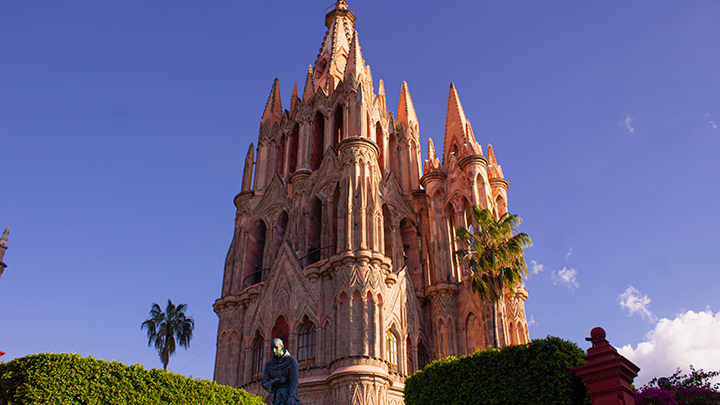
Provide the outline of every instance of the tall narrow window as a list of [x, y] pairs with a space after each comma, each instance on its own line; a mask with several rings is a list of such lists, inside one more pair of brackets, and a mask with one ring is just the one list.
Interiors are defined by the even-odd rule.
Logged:
[[288, 174], [292, 174], [296, 171], [298, 151], [299, 128], [299, 124], [296, 123], [293, 128], [290, 134], [290, 138], [288, 144]]
[[280, 215], [277, 222], [275, 233], [275, 240], [273, 250], [274, 254], [277, 255], [280, 248], [284, 239], [287, 226], [289, 218], [287, 212], [283, 210]]
[[398, 363], [398, 342], [397, 338], [394, 333], [389, 330], [386, 333], [386, 346], [387, 354], [386, 359], [390, 364], [396, 370]]
[[260, 379], [262, 377], [263, 367], [263, 362], [264, 358], [263, 351], [264, 340], [262, 336], [258, 333], [256, 337], [253, 342], [252, 349], [252, 380]]
[[258, 219], [249, 230], [246, 242], [244, 263], [243, 270], [243, 278], [242, 288], [258, 283], [262, 281], [263, 262], [266, 233], [266, 226], [263, 220]]
[[277, 151], [276, 167], [275, 172], [281, 175], [285, 175], [284, 170], [286, 147], [287, 140], [287, 136], [283, 136]]
[[421, 341], [418, 345], [418, 367], [419, 369], [423, 369], [429, 362], [429, 358], [427, 350], [424, 343], [422, 342]]
[[[392, 223], [392, 218], [388, 209], [387, 205], [382, 205], [383, 220], [384, 242], [384, 254], [392, 259], [394, 258], [394, 254], [393, 250], [394, 246], [393, 234]], [[393, 263], [394, 267], [397, 264]]]
[[307, 319], [300, 327], [298, 335], [298, 347], [297, 351], [298, 355], [297, 357], [300, 369], [313, 366], [315, 362], [316, 342], [316, 328], [314, 323]]
[[344, 126], [343, 118], [344, 112], [343, 104], [339, 104], [334, 113], [333, 122], [332, 145], [335, 149], [343, 138]]
[[285, 317], [281, 315], [277, 319], [273, 328], [271, 331], [271, 339], [280, 338], [286, 347], [288, 345], [289, 327]]
[[312, 134], [310, 141], [310, 170], [317, 170], [320, 166], [324, 152], [325, 147], [324, 142], [325, 133], [324, 129], [325, 121], [324, 117], [321, 112], [317, 112], [313, 121]]
[[379, 121], [378, 121], [376, 125], [376, 143], [378, 147], [379, 151], [379, 155], [378, 160], [380, 170], [382, 175], [386, 174], [385, 173], [385, 158], [384, 160], [385, 152], [384, 137], [382, 128]]
[[307, 265], [309, 265], [320, 261], [321, 257], [321, 238], [322, 216], [322, 204], [317, 197], [313, 197], [309, 208], [307, 242], [308, 240], [307, 253]]
[[411, 337], [408, 337], [406, 343], [407, 366], [406, 374], [409, 375], [413, 373], [414, 372], [414, 368], [412, 352], [412, 342], [410, 338]]

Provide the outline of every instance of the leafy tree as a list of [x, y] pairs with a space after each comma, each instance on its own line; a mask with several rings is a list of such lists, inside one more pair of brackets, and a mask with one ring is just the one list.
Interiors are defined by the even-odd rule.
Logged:
[[153, 303], [148, 318], [141, 324], [141, 329], [147, 329], [148, 342], [148, 346], [153, 345], [158, 350], [159, 356], [163, 364], [163, 369], [167, 369], [169, 358], [176, 351], [176, 338], [178, 344], [187, 349], [191, 340], [194, 327], [194, 321], [192, 317], [186, 316], [185, 312], [187, 305], [183, 303], [177, 306], [174, 305], [171, 300], [168, 300], [167, 306], [164, 312], [157, 303]]
[[712, 383], [712, 379], [720, 375], [720, 371], [712, 371], [706, 372], [701, 369], [697, 370], [690, 364], [690, 374], [685, 374], [681, 375], [681, 370], [679, 367], [670, 377], [654, 378], [647, 384], [637, 391], [635, 397], [635, 401], [637, 405], [693, 405], [720, 404], [720, 383]]
[[489, 209], [482, 209], [478, 206], [472, 206], [473, 224], [469, 230], [463, 227], [459, 227], [456, 233], [460, 248], [454, 254], [469, 268], [472, 277], [471, 282], [473, 290], [478, 294], [483, 301], [491, 301], [492, 307], [493, 346], [497, 348], [499, 344], [499, 332], [497, 321], [498, 301], [502, 299], [506, 288], [512, 292], [522, 282], [522, 278], [527, 272], [526, 263], [523, 256], [523, 248], [531, 246], [532, 242], [527, 234], [517, 232], [516, 228], [522, 221], [521, 217], [506, 212], [498, 220]]

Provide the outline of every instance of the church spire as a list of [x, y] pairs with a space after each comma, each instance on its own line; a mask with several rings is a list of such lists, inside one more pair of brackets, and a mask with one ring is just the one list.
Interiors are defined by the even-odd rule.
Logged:
[[404, 80], [401, 87], [401, 91], [397, 113], [397, 122], [405, 124], [406, 128], [409, 128], [413, 125], [418, 123], [413, 104], [408, 88], [407, 84]]
[[446, 119], [443, 158], [443, 164], [447, 163], [450, 156], [454, 155], [459, 159], [469, 155], [482, 155], [482, 151], [474, 136], [469, 120], [466, 117], [457, 92], [453, 83], [451, 83], [449, 93]]
[[348, 59], [344, 74], [344, 79], [346, 80], [352, 76], [355, 80], [359, 76], [365, 74], [365, 65], [360, 48], [357, 31], [354, 31], [350, 47]]
[[465, 143], [466, 135], [465, 131], [467, 126], [467, 120], [454, 85], [455, 84], [451, 82], [449, 91], [445, 130], [445, 135], [443, 157], [444, 164], [451, 155], [457, 155], [462, 149]]
[[[350, 46], [353, 36], [356, 18], [353, 9], [346, 4], [345, 0], [338, 0], [326, 15], [325, 23], [327, 31], [317, 57], [314, 68], [314, 90], [324, 86], [328, 83], [335, 85], [343, 79], [346, 66], [350, 52]], [[334, 80], [329, 80], [328, 76], [332, 76]], [[329, 94], [333, 89], [328, 89]]]
[[271, 125], [276, 122], [279, 122], [282, 117], [282, 109], [280, 93], [279, 86], [279, 79], [275, 78], [263, 115], [261, 119], [261, 126], [268, 122]]

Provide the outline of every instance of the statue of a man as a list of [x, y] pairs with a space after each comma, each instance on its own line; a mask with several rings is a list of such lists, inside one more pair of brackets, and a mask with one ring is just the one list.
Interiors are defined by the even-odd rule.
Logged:
[[300, 405], [298, 394], [298, 364], [297, 359], [284, 349], [284, 345], [281, 339], [277, 338], [272, 340], [272, 346], [273, 356], [266, 362], [263, 374], [262, 383], [263, 388], [274, 395], [272, 405]]

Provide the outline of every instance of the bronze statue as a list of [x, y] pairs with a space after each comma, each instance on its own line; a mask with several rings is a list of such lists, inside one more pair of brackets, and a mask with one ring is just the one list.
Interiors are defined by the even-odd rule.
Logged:
[[273, 356], [266, 362], [263, 374], [262, 383], [263, 388], [274, 395], [272, 405], [301, 405], [298, 396], [298, 364], [297, 359], [284, 349], [283, 341], [276, 337], [272, 342], [272, 346]]

